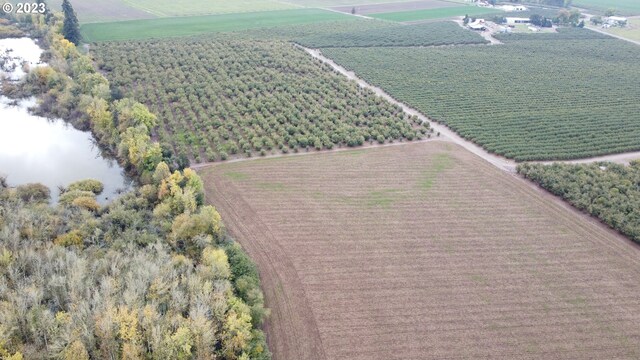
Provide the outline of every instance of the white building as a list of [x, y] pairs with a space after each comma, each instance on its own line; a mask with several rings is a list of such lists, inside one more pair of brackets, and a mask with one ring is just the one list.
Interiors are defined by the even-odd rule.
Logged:
[[530, 23], [530, 19], [529, 18], [511, 17], [506, 17], [506, 24], [509, 25], [524, 24], [528, 24]]
[[503, 5], [501, 6], [498, 7], [506, 12], [523, 11], [525, 11], [528, 9], [525, 6], [521, 5]]
[[628, 19], [624, 17], [612, 16], [611, 17], [607, 17], [604, 22], [606, 24], [610, 26], [625, 26], [627, 23]]
[[485, 20], [483, 19], [477, 19], [473, 22], [471, 22], [467, 24], [468, 27], [473, 30], [482, 31], [486, 30]]

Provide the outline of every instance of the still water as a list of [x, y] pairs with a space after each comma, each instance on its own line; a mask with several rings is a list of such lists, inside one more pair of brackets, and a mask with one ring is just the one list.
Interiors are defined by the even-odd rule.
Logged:
[[[103, 204], [114, 198], [131, 187], [131, 182], [116, 161], [103, 156], [90, 133], [77, 130], [60, 119], [49, 119], [31, 114], [28, 109], [36, 104], [34, 99], [21, 100], [16, 104], [0, 95], [0, 175], [5, 176], [10, 186], [39, 182], [51, 188], [52, 201], [58, 200], [58, 186], [66, 186], [75, 181], [85, 179], [96, 179], [104, 184], [106, 190], [97, 198]], [[31, 66], [38, 66], [41, 50], [31, 38], [20, 39], [0, 39], [0, 54], [5, 53], [7, 49], [14, 49], [9, 54], [20, 65], [4, 74], [10, 78], [4, 81], [18, 80], [24, 75], [21, 64], [25, 61]]]

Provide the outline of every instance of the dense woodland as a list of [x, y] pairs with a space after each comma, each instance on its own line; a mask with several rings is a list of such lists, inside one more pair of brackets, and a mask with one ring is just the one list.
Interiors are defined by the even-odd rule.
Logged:
[[158, 125], [152, 129], [164, 148], [172, 148], [179, 158], [199, 162], [222, 160], [235, 156], [295, 151], [302, 149], [330, 149], [337, 146], [358, 146], [368, 142], [384, 142], [419, 139], [428, 129], [411, 123], [401, 109], [332, 71], [329, 67], [311, 59], [309, 55], [287, 42], [198, 38], [191, 39], [127, 42], [98, 44], [93, 47], [97, 62], [120, 94], [131, 97], [148, 106], [158, 117]]
[[579, 209], [599, 218], [605, 223], [636, 241], [640, 243], [640, 161], [636, 161], [627, 166], [605, 162], [600, 163], [575, 165], [569, 164], [555, 164], [551, 165], [531, 164], [521, 164], [518, 169], [519, 173], [569, 202]]
[[228, 238], [216, 208], [205, 206], [202, 180], [189, 168], [183, 170], [175, 157], [150, 138], [158, 118], [141, 103], [112, 94], [109, 81], [97, 72], [90, 58], [81, 54], [71, 42], [61, 36], [61, 17], [56, 15], [46, 20], [41, 16], [29, 17], [29, 33], [41, 36], [40, 44], [48, 48], [43, 58], [49, 65], [32, 69], [22, 84], [4, 83], [3, 92], [12, 97], [38, 95], [40, 114], [64, 118], [79, 127], [91, 130], [104, 150], [117, 156], [119, 160], [140, 183], [140, 187], [105, 207], [97, 203], [96, 197], [102, 190], [102, 183], [91, 180], [75, 183], [63, 190], [55, 208], [49, 205], [49, 188], [34, 183], [9, 189], [0, 178], [0, 359], [82, 359], [97, 358], [120, 359], [269, 359], [270, 355], [260, 325], [266, 315], [257, 270], [240, 247]]
[[505, 35], [498, 37], [506, 43], [500, 46], [464, 46], [433, 48], [325, 48], [323, 53], [347, 68], [353, 70], [369, 82], [381, 87], [397, 99], [407, 103], [439, 122], [447, 125], [464, 137], [495, 153], [521, 161], [581, 158], [640, 149], [640, 104], [637, 100], [640, 96], [640, 47], [584, 29], [562, 29], [560, 33], [546, 34]]

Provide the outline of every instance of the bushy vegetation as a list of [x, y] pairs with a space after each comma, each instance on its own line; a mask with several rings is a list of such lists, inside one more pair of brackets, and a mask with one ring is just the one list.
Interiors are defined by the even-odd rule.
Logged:
[[579, 209], [599, 218], [606, 224], [628, 236], [636, 242], [640, 242], [640, 161], [636, 161], [627, 166], [606, 162], [574, 165], [570, 164], [555, 164], [551, 165], [531, 164], [523, 164], [518, 167], [518, 172], [556, 195], [560, 196]]
[[115, 91], [144, 103], [158, 116], [158, 126], [154, 127], [154, 134], [166, 148], [173, 148], [179, 159], [187, 159], [197, 162], [223, 160], [240, 153], [249, 156], [274, 152], [285, 152], [308, 148], [330, 149], [336, 146], [358, 146], [367, 141], [378, 141], [382, 142], [418, 138], [420, 134], [400, 108], [334, 73], [329, 67], [311, 59], [308, 54], [286, 42], [238, 40], [202, 39], [184, 39], [179, 41], [154, 41], [99, 44], [95, 48], [99, 66], [107, 72]]
[[165, 163], [158, 166], [153, 183], [120, 198], [106, 208], [99, 208], [93, 192], [78, 190], [87, 184], [72, 184], [61, 196], [59, 205], [50, 208], [48, 194], [43, 194], [42, 187], [34, 184], [12, 189], [0, 185], [0, 357], [38, 359], [58, 358], [71, 360], [97, 358], [126, 359], [269, 359], [263, 333], [256, 329], [266, 314], [256, 272], [242, 250], [227, 238], [219, 216], [213, 207], [198, 205], [202, 195], [202, 183], [193, 171], [170, 173]]
[[505, 35], [506, 44], [500, 46], [429, 48], [324, 48], [323, 53], [373, 83], [383, 88], [396, 98], [407, 103], [436, 120], [447, 125], [467, 139], [475, 142], [492, 152], [522, 161], [581, 158], [640, 149], [640, 113], [637, 100], [640, 96], [640, 47], [581, 29], [565, 29], [558, 34]]
[[35, 94], [40, 97], [40, 111], [48, 115], [61, 116], [93, 131], [104, 150], [116, 154], [143, 186], [103, 208], [95, 199], [104, 186], [95, 180], [80, 181], [63, 189], [56, 207], [49, 207], [50, 189], [38, 184], [29, 184], [12, 189], [0, 178], [0, 359], [90, 359], [270, 359], [264, 335], [258, 328], [267, 314], [257, 274], [241, 248], [227, 237], [220, 216], [214, 207], [204, 205], [203, 182], [192, 169], [171, 170], [178, 165], [151, 138], [150, 129], [155, 126], [156, 118], [145, 106], [127, 98], [113, 97], [107, 80], [94, 69], [91, 60], [76, 49], [75, 45], [60, 35], [61, 17], [57, 15], [45, 23], [41, 17], [32, 18], [36, 30], [43, 34], [42, 44], [47, 45], [47, 65], [30, 71], [25, 82], [17, 86], [16, 93]]
[[356, 47], [431, 46], [455, 44], [483, 44], [488, 42], [483, 37], [476, 33], [462, 28], [453, 22], [439, 22], [413, 25], [400, 25], [370, 29], [356, 30], [350, 29], [342, 32], [334, 31], [330, 33], [318, 33], [304, 37], [295, 38], [294, 41], [304, 46], [313, 48], [328, 47]]

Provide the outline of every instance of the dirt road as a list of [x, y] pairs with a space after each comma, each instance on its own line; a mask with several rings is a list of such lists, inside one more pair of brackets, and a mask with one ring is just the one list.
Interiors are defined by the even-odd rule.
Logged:
[[[489, 152], [476, 144], [463, 138], [447, 127], [432, 120], [417, 110], [397, 100], [380, 88], [370, 84], [358, 77], [355, 73], [344, 68], [325, 56], [317, 49], [311, 49], [296, 45], [304, 50], [315, 58], [329, 65], [339, 73], [355, 81], [362, 87], [371, 89], [378, 95], [399, 106], [407, 113], [411, 115], [415, 115], [423, 121], [429, 123], [436, 133], [440, 133], [442, 137], [461, 146], [492, 164], [500, 169], [511, 173], [515, 173], [517, 164], [515, 161]], [[558, 161], [550, 161], [541, 163], [552, 163], [556, 162], [565, 163], [588, 163], [602, 161], [610, 161], [618, 163], [628, 164], [632, 160], [640, 158], [640, 152], [631, 152], [629, 153], [615, 154], [590, 158]]]

